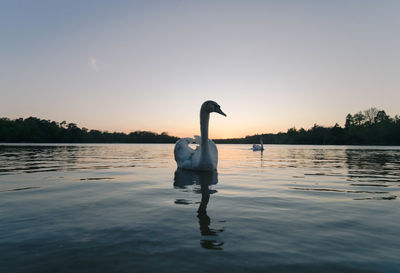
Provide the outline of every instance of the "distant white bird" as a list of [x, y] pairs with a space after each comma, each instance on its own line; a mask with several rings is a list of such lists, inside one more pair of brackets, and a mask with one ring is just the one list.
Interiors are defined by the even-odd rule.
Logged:
[[263, 145], [263, 141], [261, 137], [260, 140], [261, 145], [257, 144], [253, 144], [253, 151], [262, 151], [264, 150]]
[[[201, 137], [195, 136], [196, 139], [190, 138], [183, 138], [177, 141], [175, 145], [174, 152], [175, 159], [179, 168], [191, 170], [210, 171], [217, 169], [218, 157], [218, 151], [214, 142], [208, 138], [209, 121], [210, 113], [215, 112], [220, 114], [226, 116], [217, 103], [213, 101], [207, 101], [202, 104], [200, 111], [200, 121]], [[193, 149], [188, 145], [192, 143], [196, 143], [200, 145]]]

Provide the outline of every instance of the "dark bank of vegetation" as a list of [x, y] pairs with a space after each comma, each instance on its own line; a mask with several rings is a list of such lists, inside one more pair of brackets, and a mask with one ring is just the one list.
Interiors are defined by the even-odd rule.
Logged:
[[85, 128], [80, 128], [74, 123], [58, 122], [40, 119], [34, 117], [30, 117], [25, 119], [21, 118], [13, 120], [6, 118], [0, 118], [0, 142], [39, 143], [173, 143], [177, 141], [177, 137], [170, 136], [165, 132], [160, 134], [144, 131], [136, 131], [128, 134], [115, 132], [113, 133], [96, 130], [89, 130]]
[[375, 108], [371, 108], [362, 112], [361, 111], [353, 115], [349, 114], [346, 116], [344, 129], [336, 123], [333, 127], [324, 127], [315, 124], [311, 129], [306, 130], [302, 128], [298, 130], [295, 128], [290, 128], [286, 133], [254, 135], [243, 138], [231, 139], [223, 139], [215, 140], [216, 143], [242, 143], [244, 144], [259, 143], [261, 137], [264, 143], [269, 144], [313, 144], [336, 145], [400, 145], [400, 119], [398, 115], [393, 118], [387, 115], [384, 110], [379, 110]]
[[[336, 145], [400, 145], [400, 119], [398, 115], [393, 118], [387, 115], [385, 111], [371, 108], [362, 112], [361, 111], [353, 115], [349, 114], [346, 116], [344, 129], [336, 123], [333, 127], [326, 127], [315, 125], [308, 130], [291, 128], [285, 133], [254, 135], [243, 138], [229, 139], [218, 139], [214, 141], [218, 143], [247, 144], [259, 143], [261, 137], [265, 144], [313, 144]], [[30, 117], [25, 119], [20, 118], [13, 120], [6, 118], [0, 118], [0, 142], [54, 143], [173, 143], [177, 141], [177, 137], [170, 136], [166, 133], [157, 134], [152, 132], [140, 131], [132, 132], [128, 134], [115, 132], [113, 133], [96, 130], [89, 130], [85, 128], [79, 128], [75, 123], [57, 122]]]

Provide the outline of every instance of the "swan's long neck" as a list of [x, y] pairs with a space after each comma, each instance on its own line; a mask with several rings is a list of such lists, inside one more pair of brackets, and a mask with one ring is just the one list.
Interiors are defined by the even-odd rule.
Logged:
[[201, 161], [204, 160], [209, 157], [208, 140], [209, 119], [210, 115], [209, 112], [202, 108], [200, 112], [200, 119], [201, 139]]

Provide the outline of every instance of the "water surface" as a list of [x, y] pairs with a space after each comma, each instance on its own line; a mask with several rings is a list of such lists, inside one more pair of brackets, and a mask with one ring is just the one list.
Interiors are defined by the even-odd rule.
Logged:
[[310, 146], [267, 145], [264, 152], [253, 152], [248, 145], [219, 145], [219, 165], [217, 173], [197, 173], [177, 170], [173, 155], [173, 145], [140, 144], [104, 145], [0, 145], [0, 272], [271, 272], [400, 272], [400, 214], [399, 209], [400, 187], [400, 147]]

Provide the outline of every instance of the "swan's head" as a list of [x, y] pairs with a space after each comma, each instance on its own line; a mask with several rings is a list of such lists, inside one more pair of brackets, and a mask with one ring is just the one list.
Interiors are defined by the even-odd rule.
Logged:
[[210, 100], [203, 103], [201, 109], [203, 111], [205, 111], [209, 113], [214, 112], [218, 113], [224, 116], [226, 116], [226, 115], [221, 109], [220, 105], [219, 105], [215, 102]]

